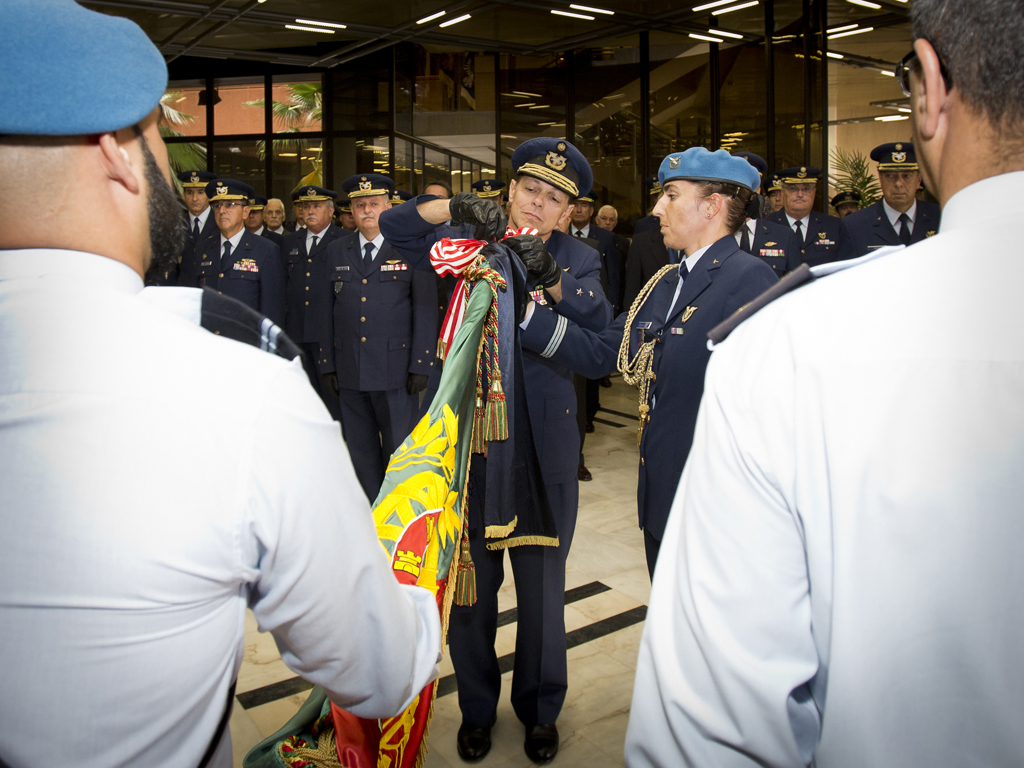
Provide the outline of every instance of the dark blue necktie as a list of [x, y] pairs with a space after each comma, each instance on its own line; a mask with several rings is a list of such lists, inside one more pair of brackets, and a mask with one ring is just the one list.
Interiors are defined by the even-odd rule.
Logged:
[[802, 221], [798, 220], [794, 223], [795, 229], [800, 245], [804, 243], [805, 236], [802, 230]]
[[232, 247], [230, 241], [225, 241], [223, 248], [223, 253], [220, 272], [227, 270], [230, 262]]
[[200, 232], [201, 232], [200, 228], [199, 219], [195, 218], [194, 222], [193, 231], [193, 238], [196, 243], [200, 236]]
[[898, 220], [901, 226], [899, 234], [900, 242], [905, 245], [909, 245], [911, 242], [911, 227], [909, 217], [906, 213], [901, 213]]
[[365, 258], [366, 262], [371, 262], [373, 258], [373, 252], [375, 247], [372, 242], [365, 243], [364, 250]]

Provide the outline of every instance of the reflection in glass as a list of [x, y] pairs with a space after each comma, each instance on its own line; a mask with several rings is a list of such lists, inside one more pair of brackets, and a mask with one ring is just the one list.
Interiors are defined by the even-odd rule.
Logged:
[[665, 155], [694, 146], [711, 147], [713, 142], [711, 131], [711, 105], [709, 45], [683, 36], [665, 33], [652, 33], [650, 38], [651, 96], [651, 154], [649, 167], [656, 169]]
[[414, 193], [412, 143], [407, 141], [395, 140], [396, 152], [393, 179], [396, 189]]
[[162, 136], [205, 136], [207, 126], [205, 105], [199, 105], [200, 95], [206, 88], [201, 81], [179, 81], [170, 85], [161, 101], [165, 122], [161, 129]]
[[359, 58], [333, 70], [327, 76], [333, 78], [333, 91], [337, 96], [332, 103], [334, 130], [342, 132], [387, 132], [390, 126], [389, 84], [392, 52], [389, 48]]
[[333, 177], [336, 191], [341, 192], [341, 184], [349, 177], [356, 174], [373, 173], [387, 174], [389, 169], [389, 157], [388, 140], [386, 136], [371, 137], [340, 137], [333, 140]]
[[272, 99], [273, 129], [275, 133], [303, 132], [322, 131], [322, 81], [320, 75], [306, 78], [298, 78], [294, 76], [274, 76], [272, 87]]
[[500, 58], [499, 83], [499, 100], [501, 112], [501, 140], [498, 152], [501, 163], [501, 179], [507, 182], [511, 177], [511, 153], [524, 141], [538, 136], [565, 137], [566, 74], [564, 57], [560, 55], [537, 57], [502, 54]]
[[214, 103], [214, 127], [216, 135], [230, 135], [264, 133], [265, 125], [263, 100], [264, 94], [264, 77], [219, 79], [214, 81], [213, 99]]
[[423, 187], [427, 186], [433, 181], [442, 181], [446, 183], [452, 184], [454, 178], [451, 172], [452, 168], [449, 156], [429, 148], [425, 148], [425, 158], [423, 178]]
[[767, 159], [767, 109], [765, 93], [765, 57], [763, 44], [720, 46], [721, 95], [720, 100], [722, 136], [720, 146], [730, 151], [751, 151]]
[[303, 185], [323, 186], [322, 159], [323, 139], [296, 139], [280, 139], [273, 142], [273, 194], [267, 197], [276, 197], [285, 201], [286, 206], [290, 205], [290, 198], [293, 191]]
[[238, 180], [252, 187], [260, 194], [265, 194], [265, 181], [264, 156], [262, 142], [252, 140], [248, 141], [221, 141], [213, 143], [213, 171], [218, 177]]

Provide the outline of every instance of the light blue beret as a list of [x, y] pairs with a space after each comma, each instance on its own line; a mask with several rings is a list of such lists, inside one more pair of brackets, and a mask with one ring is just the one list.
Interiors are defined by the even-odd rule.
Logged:
[[663, 160], [659, 169], [658, 178], [662, 185], [672, 180], [705, 181], [714, 181], [737, 185], [753, 191], [760, 185], [760, 174], [746, 159], [731, 155], [728, 151], [721, 149], [711, 152], [703, 147], [692, 147], [683, 152], [670, 154]]
[[89, 135], [122, 129], [143, 120], [157, 105], [166, 90], [168, 74], [163, 57], [139, 26], [132, 21], [87, 10], [72, 0], [1, 0], [0, 5], [0, 27], [3, 31], [3, 41], [0, 45], [0, 135]]

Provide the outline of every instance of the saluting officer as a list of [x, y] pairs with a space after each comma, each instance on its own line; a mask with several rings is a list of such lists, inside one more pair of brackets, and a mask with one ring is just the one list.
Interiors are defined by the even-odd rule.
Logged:
[[821, 169], [809, 167], [792, 167], [779, 171], [783, 209], [769, 215], [765, 220], [785, 225], [795, 233], [800, 249], [801, 261], [811, 266], [832, 262], [849, 257], [846, 228], [841, 220], [812, 210], [817, 190], [817, 182], [822, 174]]
[[326, 273], [330, 289], [321, 340], [324, 354], [319, 369], [338, 393], [342, 427], [358, 479], [371, 503], [377, 497], [390, 456], [414, 427], [419, 414], [419, 395], [425, 388], [435, 360], [437, 322], [436, 290], [432, 272], [417, 270], [387, 243], [379, 228], [378, 216], [391, 207], [392, 179], [373, 173], [349, 177], [341, 186], [352, 204], [358, 235], [338, 239], [327, 248]]
[[639, 525], [643, 529], [649, 571], [652, 575], [673, 498], [690, 448], [708, 360], [707, 331], [778, 281], [770, 268], [737, 246], [735, 234], [746, 218], [746, 209], [760, 176], [748, 162], [721, 149], [713, 153], [700, 146], [664, 158], [659, 173], [664, 192], [654, 210], [663, 223], [666, 244], [687, 255], [679, 265], [666, 265], [643, 289], [639, 306], [619, 316], [611, 326], [597, 333], [535, 305], [527, 308], [529, 323], [522, 337], [523, 346], [542, 346], [552, 361], [594, 377], [615, 369], [625, 334], [628, 338], [628, 366], [622, 366], [640, 388], [640, 462], [638, 482]]
[[[526, 725], [525, 752], [535, 763], [553, 759], [560, 745], [556, 724], [567, 690], [564, 608], [565, 561], [573, 536], [578, 505], [579, 434], [575, 425], [576, 397], [571, 369], [549, 360], [543, 345], [523, 345], [523, 365], [527, 405], [544, 481], [559, 540], [559, 547], [528, 545], [508, 549], [516, 586], [518, 618], [511, 700], [518, 718]], [[510, 159], [516, 178], [509, 183], [509, 226], [536, 228], [546, 247], [521, 256], [533, 282], [546, 287], [535, 292], [543, 310], [561, 318], [571, 317], [597, 331], [607, 326], [613, 315], [600, 286], [600, 257], [594, 249], [554, 228], [576, 198], [593, 186], [592, 170], [583, 155], [568, 141], [538, 137], [520, 144]], [[504, 576], [504, 552], [487, 550], [483, 517], [486, 460], [475, 456], [471, 471], [468, 517], [471, 553], [476, 569], [477, 603], [470, 607], [454, 606], [450, 618], [449, 638], [463, 720], [457, 738], [458, 753], [466, 760], [481, 760], [491, 747], [490, 733], [502, 684], [494, 643], [497, 621], [497, 593]], [[495, 203], [461, 192], [450, 201], [418, 198], [382, 215], [381, 227], [390, 244], [427, 269], [429, 248], [442, 237], [475, 237], [479, 226], [489, 229], [490, 236], [503, 237], [504, 217]]]
[[870, 158], [878, 163], [878, 174], [883, 198], [867, 208], [847, 217], [844, 221], [850, 235], [850, 255], [854, 257], [863, 255], [875, 249], [891, 245], [910, 245], [933, 235], [938, 231], [940, 220], [940, 207], [936, 204], [916, 199], [916, 193], [921, 184], [921, 177], [913, 144], [907, 141], [880, 145], [872, 150]]
[[[751, 218], [749, 205], [746, 220], [735, 235], [738, 244], [741, 249], [757, 257], [773, 269], [778, 278], [797, 268], [801, 262], [800, 246], [793, 232], [783, 225], [761, 218]], [[767, 162], [754, 152], [736, 152], [734, 156], [743, 158], [758, 171], [759, 179], [763, 178], [768, 169]], [[755, 192], [760, 195], [761, 189], [760, 183]]]
[[249, 215], [246, 220], [245, 225], [248, 230], [258, 237], [263, 237], [274, 243], [279, 249], [283, 248], [284, 236], [270, 231], [265, 225], [264, 214], [268, 199], [265, 197], [257, 194], [250, 201]]
[[285, 329], [288, 335], [306, 353], [310, 366], [307, 372], [314, 389], [318, 392], [335, 420], [340, 419], [336, 395], [325, 383], [317, 372], [325, 359], [321, 351], [320, 336], [323, 329], [323, 317], [330, 299], [326, 273], [326, 255], [329, 244], [341, 238], [349, 237], [352, 233], [333, 224], [333, 207], [337, 192], [313, 185], [304, 185], [292, 194], [295, 211], [302, 211], [306, 224], [284, 238], [283, 255], [287, 278], [286, 321]]
[[[843, 219], [859, 210], [862, 200], [861, 195], [855, 191], [843, 191], [834, 196], [830, 202], [831, 206], [836, 212], [838, 218]], [[849, 233], [852, 238], [852, 232]]]
[[209, 183], [205, 189], [220, 235], [206, 238], [198, 248], [199, 269], [195, 274], [182, 272], [182, 285], [211, 288], [241, 301], [283, 327], [285, 319], [285, 278], [278, 247], [268, 240], [254, 235], [244, 227], [254, 190], [248, 185], [231, 179], [219, 179]]

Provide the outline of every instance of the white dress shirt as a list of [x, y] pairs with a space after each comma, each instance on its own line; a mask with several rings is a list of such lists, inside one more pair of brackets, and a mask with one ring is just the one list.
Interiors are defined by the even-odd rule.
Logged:
[[578, 228], [574, 225], [570, 225], [571, 235], [578, 238], [580, 237], [587, 238], [589, 237], [590, 227], [589, 222], [584, 228]]
[[200, 231], [201, 233], [211, 213], [211, 207], [209, 205], [202, 213], [197, 216], [194, 216], [189, 212], [189, 231], [194, 233], [195, 223], [198, 218]]
[[361, 257], [365, 260], [365, 247], [367, 243], [373, 243], [374, 247], [372, 254], [372, 258], [376, 258], [384, 243], [384, 237], [382, 233], [380, 233], [372, 240], [367, 240], [361, 232], [358, 234], [360, 253]]
[[[309, 681], [323, 685], [333, 701], [366, 718], [393, 715], [405, 706], [434, 673], [440, 640], [437, 605], [427, 590], [399, 586], [390, 570], [340, 434], [300, 365], [197, 328], [202, 291], [184, 287], [146, 288], [135, 271], [110, 259], [79, 252], [37, 249], [0, 252], [0, 660], [0, 756], [8, 765], [195, 767], [211, 741], [242, 659], [245, 610], [250, 605], [261, 630], [272, 632], [286, 664]], [[229, 735], [223, 738], [211, 765], [232, 765]]]
[[[896, 233], [900, 234], [900, 228], [899, 217], [902, 215], [901, 212], [890, 206], [883, 198], [882, 201], [885, 212]], [[910, 230], [912, 234], [916, 216], [917, 202], [916, 197], [910, 208], [905, 212], [910, 221]]]
[[814, 765], [818, 768], [1011, 766], [1024, 757], [1024, 574], [1020, 552], [1024, 534], [1024, 342], [1024, 252], [1012, 223], [1024, 216], [1024, 171], [977, 181], [948, 200], [937, 236], [810, 284], [774, 302], [741, 325], [711, 356], [693, 444], [660, 550], [640, 652], [625, 750], [627, 766], [729, 767]]
[[757, 221], [756, 219], [748, 219], [741, 228], [737, 230], [734, 236], [738, 246], [740, 245], [742, 237], [742, 233], [744, 226], [747, 230], [750, 244], [752, 248], [753, 246], [755, 238], [755, 233]]
[[[692, 272], [697, 263], [701, 257], [712, 245], [708, 245], [698, 250], [693, 254], [688, 256], [684, 259], [688, 272]], [[680, 279], [677, 283], [676, 289], [666, 317], [666, 323], [671, 314], [680, 294], [684, 280]]]
[[284, 235], [288, 234], [286, 230], [285, 230], [283, 226], [282, 226], [275, 229], [270, 229], [269, 231], [276, 234]]
[[265, 225], [261, 225], [258, 230], [254, 231], [253, 232], [254, 236], [261, 237], [265, 229]]
[[225, 238], [222, 232], [220, 236], [220, 254], [222, 258], [224, 254], [224, 244], [230, 242], [231, 244], [231, 254], [234, 255], [243, 236], [246, 230], [246, 229], [243, 225], [237, 233], [230, 238]]
[[[806, 241], [809, 229], [810, 213], [808, 215], [799, 220], [801, 223], [801, 229], [800, 233], [802, 243]], [[797, 229], [795, 225], [798, 220], [792, 217], [786, 212], [786, 217], [792, 232], [797, 233]]]
[[313, 239], [316, 238], [318, 244], [322, 241], [332, 223], [328, 223], [326, 227], [317, 234], [307, 230], [306, 241], [306, 250], [307, 254], [311, 252], [313, 245]]

